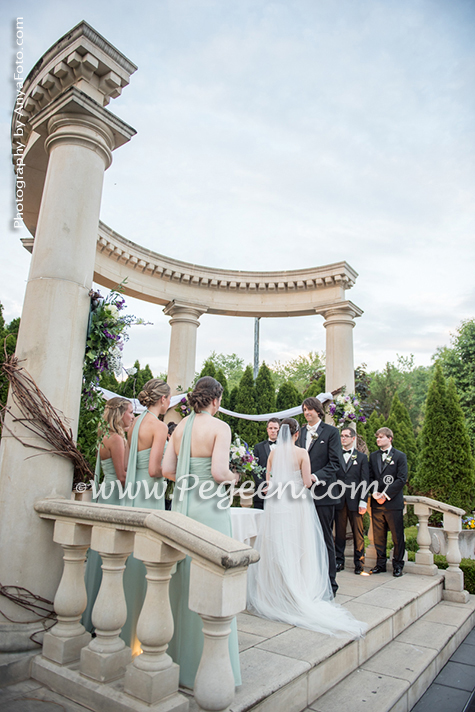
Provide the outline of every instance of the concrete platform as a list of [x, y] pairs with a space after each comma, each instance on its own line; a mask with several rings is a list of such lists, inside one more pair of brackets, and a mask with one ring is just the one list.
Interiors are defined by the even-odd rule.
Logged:
[[[349, 637], [332, 637], [243, 613], [238, 616], [238, 624], [243, 684], [237, 691], [229, 712], [245, 712], [252, 709], [261, 712], [336, 712], [347, 706], [354, 712], [409, 712], [475, 624], [475, 596], [471, 596], [468, 605], [442, 601], [442, 576], [429, 577], [409, 574], [395, 580], [390, 573], [358, 577], [346, 570], [337, 575], [340, 590], [336, 600], [350, 610], [359, 619], [368, 623], [368, 633], [363, 640], [354, 640]], [[37, 657], [33, 663], [32, 676], [41, 682], [39, 689], [51, 688], [64, 697], [74, 697], [76, 707], [63, 707], [74, 712], [87, 708], [97, 709], [84, 689], [78, 697], [75, 680], [79, 675], [75, 664], [63, 669]], [[109, 686], [104, 685], [102, 695], [108, 695], [114, 710], [138, 709], [122, 691], [119, 680]], [[199, 712], [194, 698], [190, 698], [190, 712]], [[24, 712], [21, 707], [13, 708], [7, 712]]]

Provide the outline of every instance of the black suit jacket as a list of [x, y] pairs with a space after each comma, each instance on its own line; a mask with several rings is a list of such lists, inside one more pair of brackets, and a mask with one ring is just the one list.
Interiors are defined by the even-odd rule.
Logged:
[[371, 506], [376, 508], [381, 507], [388, 510], [402, 510], [404, 506], [403, 488], [407, 481], [408, 472], [406, 455], [401, 451], [391, 448], [388, 459], [383, 463], [381, 450], [371, 453], [369, 462], [370, 472], [370, 484], [376, 482], [378, 487], [378, 492], [385, 492], [390, 499], [380, 506], [372, 496], [371, 498]]
[[[321, 421], [317, 433], [317, 438], [312, 442], [308, 451], [311, 464], [311, 471], [321, 483], [313, 488], [315, 505], [318, 506], [339, 504], [340, 499], [327, 496], [328, 489], [337, 479], [337, 474], [340, 468], [342, 453], [340, 434], [337, 428]], [[306, 449], [307, 429], [305, 425], [300, 430], [296, 445]], [[339, 490], [335, 485], [332, 490], [332, 494], [338, 494]]]
[[[266, 468], [269, 455], [270, 455], [270, 448], [269, 441], [267, 440], [254, 445], [254, 454], [260, 466]], [[255, 475], [253, 472], [253, 477], [257, 490], [261, 484], [266, 482], [265, 472], [262, 476]], [[263, 504], [262, 499], [265, 495], [260, 496], [256, 493], [253, 498], [254, 502], [254, 506], [258, 508], [263, 508]]]
[[[357, 511], [361, 500], [366, 502], [368, 498], [367, 490], [369, 481], [369, 466], [368, 459], [366, 455], [354, 449], [352, 454], [347, 464], [342, 453], [340, 469], [337, 475], [337, 479], [345, 484], [346, 488], [340, 500], [340, 504], [335, 507], [341, 510], [346, 501], [349, 511]], [[353, 498], [351, 486], [354, 485], [355, 492]]]

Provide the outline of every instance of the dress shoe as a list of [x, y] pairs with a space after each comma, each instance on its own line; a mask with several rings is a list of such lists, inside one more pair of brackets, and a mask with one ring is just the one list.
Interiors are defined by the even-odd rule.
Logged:
[[377, 565], [370, 570], [370, 574], [374, 574], [385, 573], [386, 571], [386, 567], [382, 567]]
[[402, 568], [398, 567], [397, 567], [393, 569], [393, 576], [396, 577], [400, 577], [403, 575], [403, 571]]
[[343, 570], [344, 570], [344, 564], [338, 563], [336, 565], [336, 571], [337, 573]]
[[359, 575], [363, 573], [364, 571], [364, 567], [361, 565], [356, 565], [355, 568], [354, 573], [357, 575]]

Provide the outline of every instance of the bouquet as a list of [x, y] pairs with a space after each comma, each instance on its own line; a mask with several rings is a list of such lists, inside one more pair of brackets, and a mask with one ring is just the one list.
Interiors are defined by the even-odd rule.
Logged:
[[175, 411], [179, 413], [181, 416], [183, 418], [187, 416], [191, 413], [191, 408], [188, 403], [187, 397], [188, 396], [184, 395], [179, 402], [175, 408]]
[[357, 396], [353, 394], [345, 395], [342, 394], [337, 396], [334, 402], [330, 403], [329, 410], [330, 414], [333, 418], [335, 424], [338, 428], [344, 425], [356, 424], [358, 422], [366, 423], [366, 418], [358, 400]]
[[257, 460], [246, 442], [240, 440], [236, 435], [230, 447], [229, 467], [233, 471], [239, 473], [241, 482], [250, 481], [254, 481], [253, 474], [261, 477], [266, 470], [258, 464]]

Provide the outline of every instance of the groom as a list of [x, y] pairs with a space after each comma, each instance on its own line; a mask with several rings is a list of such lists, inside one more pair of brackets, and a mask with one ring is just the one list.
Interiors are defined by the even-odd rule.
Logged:
[[[316, 483], [312, 488], [314, 495], [314, 502], [321, 525], [328, 554], [329, 568], [329, 576], [334, 596], [338, 588], [336, 581], [336, 564], [333, 534], [333, 526], [335, 511], [335, 505], [340, 502], [339, 498], [331, 498], [332, 490], [328, 491], [332, 484], [336, 483], [342, 455], [342, 451], [339, 432], [337, 428], [324, 422], [325, 414], [321, 403], [316, 397], [309, 397], [302, 402], [302, 412], [308, 424], [301, 428], [296, 444], [301, 447], [307, 449], [310, 458], [312, 475], [316, 478]], [[332, 491], [338, 491], [338, 487], [334, 487]]]

